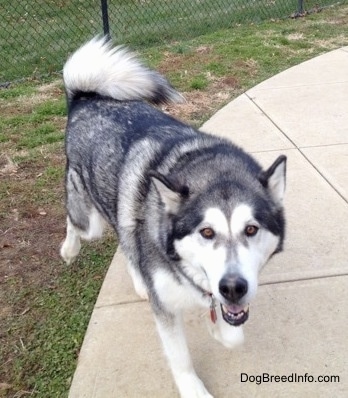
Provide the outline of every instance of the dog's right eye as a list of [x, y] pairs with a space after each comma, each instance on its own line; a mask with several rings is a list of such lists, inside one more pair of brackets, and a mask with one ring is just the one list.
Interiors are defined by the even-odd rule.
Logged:
[[201, 236], [206, 239], [213, 239], [215, 236], [215, 231], [211, 228], [203, 228], [200, 232]]

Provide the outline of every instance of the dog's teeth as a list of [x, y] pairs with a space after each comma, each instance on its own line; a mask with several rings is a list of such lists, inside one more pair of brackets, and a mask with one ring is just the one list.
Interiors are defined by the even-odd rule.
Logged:
[[237, 313], [235, 313], [231, 311], [229, 311], [228, 307], [224, 306], [226, 305], [221, 304], [222, 310], [226, 313], [234, 317], [240, 317], [244, 314], [242, 313], [247, 313], [249, 309], [249, 305], [246, 305], [242, 310]]

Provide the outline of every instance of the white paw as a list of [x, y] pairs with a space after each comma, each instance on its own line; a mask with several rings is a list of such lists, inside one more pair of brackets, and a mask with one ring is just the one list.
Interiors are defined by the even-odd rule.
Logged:
[[73, 245], [66, 239], [63, 243], [60, 250], [60, 254], [64, 261], [69, 265], [73, 262], [79, 253], [81, 248], [81, 244], [80, 241], [75, 241]]
[[179, 390], [181, 398], [214, 398], [207, 390], [204, 385], [202, 381], [195, 375], [189, 374], [185, 375], [182, 375], [176, 380]]

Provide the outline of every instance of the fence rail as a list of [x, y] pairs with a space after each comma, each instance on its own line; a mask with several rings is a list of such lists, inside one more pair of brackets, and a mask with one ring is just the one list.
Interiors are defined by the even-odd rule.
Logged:
[[[97, 34], [108, 33], [118, 42], [128, 44], [133, 48], [137, 48], [188, 38], [244, 23], [256, 23], [269, 19], [285, 18], [303, 13], [308, 10], [333, 4], [335, 0], [163, 0], [26, 0], [16, 1], [0, 0], [0, 84], [3, 88], [9, 82], [23, 78], [40, 76], [54, 72], [60, 71], [67, 56], [82, 43]], [[348, 2], [344, 0], [340, 3]]]

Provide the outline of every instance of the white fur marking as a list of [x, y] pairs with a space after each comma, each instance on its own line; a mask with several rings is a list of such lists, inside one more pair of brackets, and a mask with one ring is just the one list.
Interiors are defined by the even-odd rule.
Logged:
[[202, 224], [202, 228], [206, 227], [210, 227], [211, 228], [217, 233], [223, 234], [226, 238], [228, 236], [229, 232], [229, 228], [227, 219], [223, 212], [220, 209], [216, 208], [210, 208], [206, 211]]
[[253, 218], [252, 210], [249, 205], [243, 204], [239, 204], [233, 211], [231, 218], [231, 229], [233, 237], [237, 237], [245, 228], [249, 223], [253, 222], [254, 216]]
[[[182, 259], [182, 264], [187, 274], [195, 274], [197, 283], [204, 289], [214, 294], [215, 297], [219, 297], [219, 282], [225, 273], [226, 269], [227, 248], [223, 245], [214, 248], [214, 241], [204, 240], [203, 239], [198, 232], [196, 232], [183, 238], [183, 239], [175, 241], [175, 249]], [[201, 280], [199, 282], [199, 276]]]

